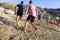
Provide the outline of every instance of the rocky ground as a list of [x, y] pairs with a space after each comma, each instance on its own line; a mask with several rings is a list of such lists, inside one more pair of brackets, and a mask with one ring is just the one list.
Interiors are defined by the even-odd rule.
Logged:
[[29, 25], [26, 27], [26, 31], [24, 33], [23, 28], [25, 22], [24, 18], [22, 19], [20, 25], [18, 26], [15, 25], [15, 20], [16, 20], [14, 15], [8, 14], [0, 13], [0, 40], [60, 40], [60, 31], [58, 30], [58, 26], [50, 24], [50, 23], [47, 25], [45, 20], [44, 19], [41, 25], [39, 25], [36, 20], [35, 23], [36, 24], [38, 29], [34, 32], [35, 28], [33, 26]]

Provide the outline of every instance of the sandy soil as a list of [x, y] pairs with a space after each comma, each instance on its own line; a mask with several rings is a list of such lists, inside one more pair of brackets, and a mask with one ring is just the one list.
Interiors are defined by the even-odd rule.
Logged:
[[18, 26], [15, 25], [15, 21], [16, 23], [15, 18], [16, 16], [13, 15], [0, 13], [0, 40], [60, 40], [60, 31], [58, 30], [58, 26], [54, 25], [51, 24], [47, 25], [45, 20], [44, 19], [41, 25], [37, 23], [39, 22], [35, 21], [35, 25], [36, 24], [38, 29], [34, 32], [35, 28], [29, 24], [26, 28], [26, 31], [24, 33], [23, 28], [25, 22], [24, 18], [22, 19], [20, 25]]

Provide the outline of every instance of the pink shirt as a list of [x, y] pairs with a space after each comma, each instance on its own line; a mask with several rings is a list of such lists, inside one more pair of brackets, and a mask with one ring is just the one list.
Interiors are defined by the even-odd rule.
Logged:
[[34, 5], [30, 5], [30, 15], [34, 16], [35, 18], [36, 16], [36, 7]]

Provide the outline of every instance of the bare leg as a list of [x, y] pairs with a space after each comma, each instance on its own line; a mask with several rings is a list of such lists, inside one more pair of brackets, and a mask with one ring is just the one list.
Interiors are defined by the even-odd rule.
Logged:
[[38, 22], [38, 25], [42, 24], [41, 23], [40, 19]]
[[16, 20], [17, 25], [19, 25], [19, 15], [18, 17], [17, 15]]
[[25, 32], [25, 28], [28, 24], [28, 21], [26, 21], [24, 26], [24, 30]]
[[40, 20], [40, 25], [42, 25], [42, 20]]
[[19, 15], [18, 20], [18, 26], [20, 24], [21, 18]]
[[37, 30], [37, 26], [32, 22], [29, 23], [31, 23], [34, 28], [35, 26], [35, 32]]
[[20, 20], [18, 20], [18, 27], [20, 23]]

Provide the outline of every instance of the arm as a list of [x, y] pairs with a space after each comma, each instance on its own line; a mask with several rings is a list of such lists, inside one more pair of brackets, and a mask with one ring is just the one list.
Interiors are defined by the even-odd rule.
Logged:
[[28, 13], [30, 13], [30, 4], [28, 8]]
[[30, 14], [29, 13], [30, 9], [29, 5], [26, 9], [26, 13]]
[[36, 17], [38, 20], [38, 9], [36, 7]]
[[15, 6], [15, 15], [17, 12], [16, 9], [17, 11], [17, 6]]

